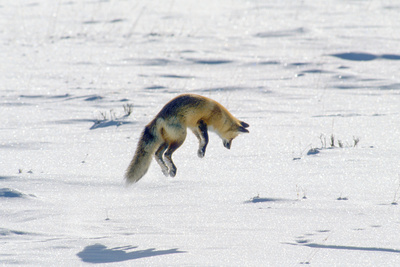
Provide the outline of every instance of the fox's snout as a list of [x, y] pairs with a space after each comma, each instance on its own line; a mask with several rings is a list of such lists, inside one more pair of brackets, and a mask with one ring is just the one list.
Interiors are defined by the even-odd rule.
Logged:
[[231, 130], [231, 134], [232, 132], [234, 133], [232, 137], [231, 135], [231, 139], [223, 139], [223, 144], [225, 148], [230, 149], [232, 144], [233, 139], [240, 133], [249, 133], [249, 132], [246, 128], [250, 127], [248, 126], [250, 125], [242, 121], [239, 121], [240, 125], [237, 125], [237, 129], [235, 130]]
[[223, 144], [225, 148], [230, 149], [231, 147], [232, 140], [228, 141], [229, 140], [223, 140]]

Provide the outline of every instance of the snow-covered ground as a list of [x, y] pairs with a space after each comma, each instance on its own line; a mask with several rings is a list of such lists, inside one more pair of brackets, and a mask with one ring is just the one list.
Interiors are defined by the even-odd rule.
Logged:
[[[400, 31], [400, 3], [388, 0], [222, 1], [159, 1], [93, 0], [81, 1], [17, 1], [0, 2], [0, 265], [77, 266], [96, 263], [120, 266], [293, 266], [305, 264], [317, 266], [400, 266], [400, 176]], [[197, 93], [217, 100], [240, 119], [250, 124], [250, 133], [235, 138], [230, 151], [224, 148], [218, 136], [212, 133], [205, 158], [197, 158], [197, 139], [189, 132], [186, 142], [173, 156], [179, 172], [175, 178], [165, 178], [154, 160], [147, 175], [134, 186], [124, 187], [123, 175], [132, 157], [142, 129], [167, 101], [179, 94], [188, 92]], [[132, 113], [128, 116], [125, 110], [133, 104]]]

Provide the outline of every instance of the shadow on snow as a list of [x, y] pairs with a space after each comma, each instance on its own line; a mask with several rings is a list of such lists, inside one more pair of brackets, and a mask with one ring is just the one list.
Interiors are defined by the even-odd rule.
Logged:
[[112, 248], [108, 248], [101, 244], [95, 244], [86, 247], [80, 252], [76, 254], [83, 262], [94, 263], [106, 263], [119, 262], [136, 259], [157, 256], [170, 254], [183, 253], [187, 253], [184, 251], [180, 251], [177, 249], [161, 250], [157, 250], [154, 248], [143, 250], [139, 250], [127, 252], [138, 247], [128, 246]]
[[90, 127], [90, 131], [91, 130], [102, 128], [111, 127], [113, 126], [118, 127], [122, 125], [128, 124], [132, 124], [132, 122], [119, 120], [103, 120], [101, 121], [94, 121], [94, 124]]
[[17, 190], [9, 188], [0, 188], [0, 198], [22, 198], [31, 197], [35, 197], [35, 195], [31, 194], [25, 194]]
[[349, 52], [347, 53], [342, 53], [332, 54], [329, 56], [333, 56], [341, 59], [353, 61], [371, 61], [377, 59], [396, 60], [400, 60], [400, 55], [392, 54], [388, 54], [376, 55], [368, 53], [353, 52]]
[[396, 249], [387, 248], [371, 247], [361, 247], [353, 246], [333, 245], [328, 245], [313, 243], [297, 244], [291, 243], [287, 243], [285, 244], [303, 246], [313, 248], [320, 248], [331, 249], [344, 250], [361, 251], [380, 252], [400, 253], [400, 250]]
[[281, 202], [292, 201], [296, 201], [294, 200], [279, 198], [266, 198], [258, 196], [256, 196], [248, 200], [243, 203], [254, 203], [271, 202]]

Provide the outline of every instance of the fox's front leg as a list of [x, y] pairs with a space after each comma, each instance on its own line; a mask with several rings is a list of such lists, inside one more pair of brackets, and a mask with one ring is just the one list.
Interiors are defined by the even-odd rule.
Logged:
[[201, 158], [203, 158], [205, 154], [206, 148], [208, 144], [209, 139], [208, 137], [207, 124], [202, 120], [201, 119], [198, 123], [198, 125], [195, 134], [198, 138], [199, 139], [199, 143], [198, 156]]

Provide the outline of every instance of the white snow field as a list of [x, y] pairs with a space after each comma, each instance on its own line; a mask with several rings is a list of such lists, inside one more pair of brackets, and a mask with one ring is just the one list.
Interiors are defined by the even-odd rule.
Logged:
[[[389, 0], [346, 0], [198, 1], [58, 0], [4, 1], [0, 5], [0, 262], [4, 266], [82, 266], [95, 264], [119, 266], [400, 266], [400, 200], [400, 2]], [[210, 142], [204, 159], [197, 158], [197, 139], [190, 131], [184, 144], [173, 156], [178, 169], [176, 178], [166, 178], [154, 160], [146, 176], [136, 184], [126, 188], [123, 177], [144, 126], [154, 117], [167, 101], [180, 94], [190, 92], [216, 99], [238, 118], [250, 124], [250, 133], [238, 136], [233, 142], [231, 150], [226, 150], [217, 134], [210, 134]]]

